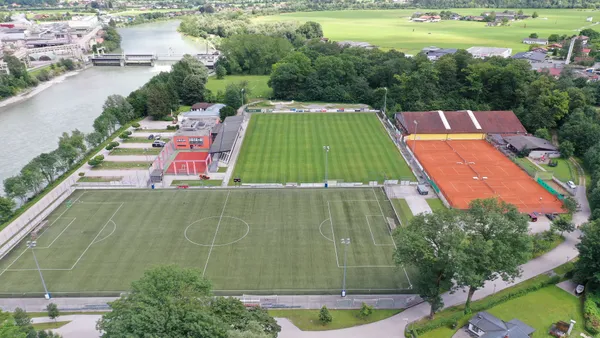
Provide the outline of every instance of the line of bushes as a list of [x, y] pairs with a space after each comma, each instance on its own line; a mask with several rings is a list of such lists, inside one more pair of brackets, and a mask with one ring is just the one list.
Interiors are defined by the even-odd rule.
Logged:
[[[517, 285], [472, 303], [471, 306], [473, 313], [484, 311], [507, 301], [520, 297], [544, 287], [558, 283], [561, 277], [556, 275], [550, 278], [546, 275], [542, 275], [527, 281], [522, 285]], [[412, 323], [407, 326], [408, 331], [406, 335], [408, 338], [410, 333], [415, 337], [429, 331], [443, 327], [454, 328], [464, 326], [472, 316], [471, 314], [465, 315], [463, 312], [464, 305], [460, 305], [445, 310], [441, 312], [456, 312], [448, 316], [444, 316], [440, 312], [437, 318], [430, 320], [423, 320]]]
[[585, 321], [584, 326], [587, 331], [595, 335], [600, 333], [600, 291], [597, 287], [590, 282], [588, 282], [586, 286], [585, 298], [583, 308]]

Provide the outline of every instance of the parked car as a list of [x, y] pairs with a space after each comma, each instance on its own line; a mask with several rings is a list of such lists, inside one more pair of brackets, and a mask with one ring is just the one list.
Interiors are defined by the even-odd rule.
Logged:
[[558, 214], [556, 213], [546, 213], [545, 215], [548, 219], [552, 221], [557, 218], [558, 218]]
[[153, 140], [154, 139], [154, 135], [152, 134], [151, 134], [146, 138], [149, 140]]
[[164, 141], [156, 140], [152, 143], [152, 147], [164, 147], [166, 143]]
[[428, 190], [427, 186], [423, 184], [419, 184], [418, 186], [417, 184], [417, 190], [420, 195], [428, 195]]
[[569, 187], [569, 188], [574, 189], [576, 188], [576, 186], [573, 181], [568, 181], [567, 184]]
[[161, 139], [161, 135], [159, 134], [158, 134], [153, 138], [156, 140], [160, 140]]
[[530, 222], [537, 222], [538, 218], [536, 214], [534, 213], [530, 213], [528, 214]]

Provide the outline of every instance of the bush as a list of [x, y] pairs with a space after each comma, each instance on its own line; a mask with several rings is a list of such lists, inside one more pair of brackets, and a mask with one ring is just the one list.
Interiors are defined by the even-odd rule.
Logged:
[[114, 148], [118, 147], [120, 144], [120, 143], [116, 141], [113, 141], [108, 144], [110, 145]]
[[367, 304], [363, 302], [360, 309], [359, 313], [359, 317], [363, 319], [365, 319], [370, 316], [373, 312], [373, 307], [368, 305]]
[[176, 130], [178, 129], [178, 125], [167, 125], [166, 129], [169, 130]]
[[128, 135], [132, 135], [132, 131], [128, 130], [124, 132]]
[[319, 321], [324, 325], [329, 323], [332, 322], [332, 318], [333, 319], [329, 311], [326, 306], [323, 306], [320, 311], [319, 314]]
[[115, 147], [110, 144], [109, 144], [104, 148], [109, 151], [113, 149]]
[[132, 123], [131, 126], [135, 128], [139, 128], [140, 126], [140, 124], [136, 122]]
[[586, 289], [584, 305], [584, 315], [585, 321], [584, 325], [586, 330], [590, 333], [594, 335], [600, 333], [600, 292], [590, 283], [586, 284]]
[[85, 173], [84, 172], [80, 172], [77, 174], [81, 177], [85, 176]]
[[97, 160], [99, 161], [103, 161], [104, 159], [104, 155], [99, 155], [93, 158]]
[[551, 250], [555, 242], [559, 240], [561, 236], [553, 231], [545, 231], [541, 233], [537, 233], [532, 236], [533, 244], [533, 258], [538, 257], [543, 254]]
[[128, 134], [124, 132], [125, 133], [120, 134], [120, 138], [122, 139], [126, 139], [129, 138], [129, 134]]

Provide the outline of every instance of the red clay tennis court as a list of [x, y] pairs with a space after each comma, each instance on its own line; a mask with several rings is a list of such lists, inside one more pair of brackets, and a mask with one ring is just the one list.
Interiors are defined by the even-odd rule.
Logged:
[[[482, 140], [471, 140], [465, 141], [450, 140], [446, 141], [416, 141], [416, 156], [452, 206], [456, 208], [466, 209], [471, 200], [493, 197], [498, 197], [508, 203], [515, 205], [523, 213], [539, 212], [545, 213], [556, 212], [563, 212], [561, 201], [547, 191], [515, 164], [486, 141]], [[413, 146], [412, 140], [409, 145]]]

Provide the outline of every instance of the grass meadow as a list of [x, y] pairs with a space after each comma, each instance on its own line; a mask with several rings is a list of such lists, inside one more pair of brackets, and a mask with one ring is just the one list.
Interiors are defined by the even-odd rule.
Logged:
[[257, 114], [252, 115], [239, 157], [236, 164], [232, 178], [237, 177], [241, 178], [243, 183], [284, 183], [288, 182], [305, 183], [325, 182], [325, 152], [322, 146], [329, 146], [328, 163], [328, 179], [349, 182], [362, 182], [377, 181], [381, 183], [386, 179], [394, 179], [415, 180], [412, 172], [387, 134], [377, 117], [374, 113], [313, 113], [291, 114]]
[[[203, 189], [169, 190], [104, 190], [76, 191], [69, 199], [71, 203], [64, 203], [48, 217], [48, 225], [39, 231], [35, 253], [50, 293], [55, 296], [115, 295], [128, 290], [131, 282], [140, 278], [145, 270], [156, 265], [172, 264], [196, 269], [210, 279], [217, 294], [297, 294], [308, 293], [339, 294], [341, 286], [344, 260], [344, 249], [339, 242], [339, 238], [351, 238], [351, 243], [347, 248], [347, 288], [353, 293], [387, 293], [406, 292], [410, 285], [407, 278], [412, 270], [396, 267], [392, 257], [395, 246], [387, 226], [386, 217], [395, 217], [392, 207], [381, 188], [360, 188], [356, 189], [260, 189], [208, 190]], [[0, 295], [42, 295], [43, 289], [31, 250], [22, 243], [0, 261]]]
[[[302, 12], [260, 17], [254, 20], [266, 22], [281, 21], [317, 21], [323, 26], [324, 36], [336, 41], [348, 40], [365, 41], [385, 49], [395, 49], [410, 54], [417, 54], [423, 47], [432, 46], [465, 49], [474, 46], [507, 47], [513, 49], [513, 53], [527, 50], [529, 46], [522, 43], [522, 39], [527, 37], [532, 33], [536, 33], [541, 37], [546, 38], [552, 33], [572, 35], [587, 27], [591, 27], [591, 23], [585, 21], [588, 16], [600, 18], [600, 12], [591, 10], [551, 9], [536, 9], [540, 18], [512, 22], [506, 27], [487, 27], [486, 23], [450, 20], [434, 23], [420, 23], [408, 21], [410, 17], [417, 9], [406, 10], [370, 10]], [[462, 15], [477, 15], [492, 9], [473, 8], [452, 10]], [[534, 9], [525, 9], [523, 13], [530, 16]], [[427, 12], [424, 8], [419, 12]]]
[[267, 83], [269, 79], [269, 75], [228, 75], [222, 79], [218, 79], [215, 77], [210, 77], [206, 86], [209, 89], [215, 94], [219, 91], [225, 91], [227, 85], [231, 83], [238, 83], [244, 81], [248, 81], [249, 94], [245, 98], [246, 100], [260, 98], [270, 98], [272, 92]]

